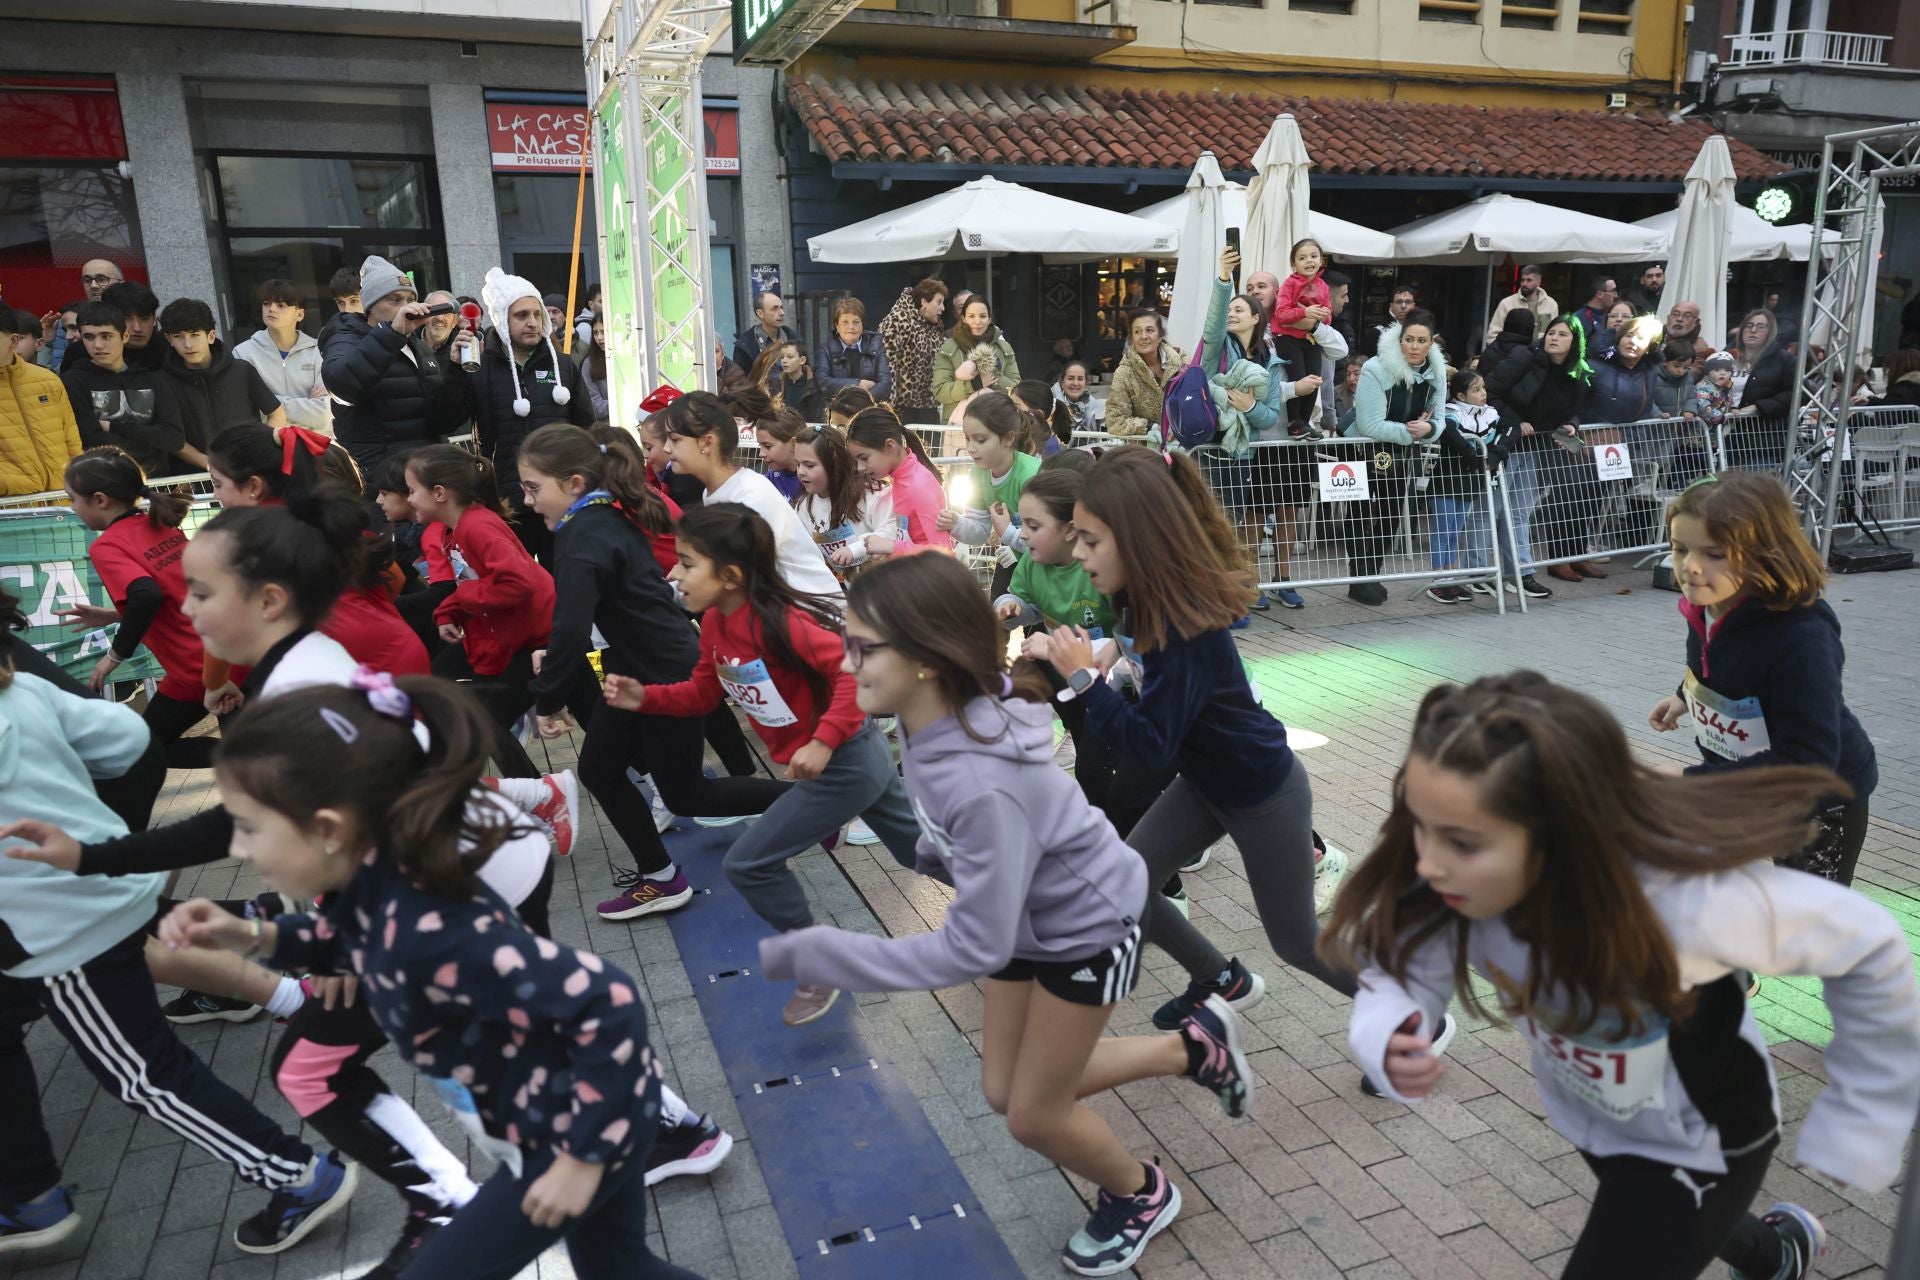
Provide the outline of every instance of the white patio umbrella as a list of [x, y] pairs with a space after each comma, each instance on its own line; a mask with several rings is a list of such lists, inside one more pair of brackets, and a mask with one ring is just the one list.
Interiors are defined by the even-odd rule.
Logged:
[[1644, 228], [1496, 192], [1455, 208], [1393, 228], [1397, 262], [1442, 265], [1496, 265], [1509, 255], [1535, 262], [1582, 261], [1608, 262], [1658, 259], [1665, 250], [1664, 238]]
[[[1728, 213], [1727, 259], [1730, 263], [1779, 260], [1806, 261], [1810, 252], [1813, 229], [1810, 224], [1775, 225], [1767, 222], [1750, 208], [1736, 203]], [[1679, 213], [1677, 208], [1637, 220], [1634, 224], [1655, 232], [1666, 238], [1671, 246]], [[1832, 238], [1836, 233], [1830, 231], [1823, 234], [1823, 240]]]
[[[1309, 209], [1306, 235], [1317, 240], [1328, 253], [1350, 260], [1379, 262], [1391, 260], [1395, 252], [1395, 242], [1389, 234], [1315, 210]], [[1175, 227], [1183, 226], [1189, 201], [1188, 192], [1184, 192], [1135, 211], [1133, 216]], [[1221, 197], [1228, 227], [1242, 229], [1244, 235], [1247, 219], [1247, 194], [1245, 186], [1229, 181]]]
[[1210, 291], [1217, 274], [1219, 252], [1224, 246], [1227, 226], [1224, 203], [1227, 183], [1211, 150], [1201, 152], [1186, 187], [1184, 219], [1180, 231], [1180, 253], [1168, 319], [1170, 341], [1185, 350], [1197, 350], [1204, 326]]
[[1656, 313], [1664, 316], [1678, 300], [1694, 300], [1700, 308], [1703, 334], [1724, 334], [1726, 317], [1726, 286], [1731, 210], [1735, 207], [1734, 194], [1736, 175], [1724, 136], [1709, 135], [1685, 178], [1685, 189], [1678, 206], [1666, 268], [1665, 283]]
[[988, 297], [991, 302], [991, 257], [1010, 253], [1041, 253], [1059, 260], [1088, 260], [1121, 255], [1171, 256], [1178, 247], [1179, 231], [1122, 213], [1057, 197], [990, 177], [981, 177], [938, 195], [807, 240], [811, 261], [830, 263], [881, 263], [974, 258], [989, 258]]
[[1283, 279], [1291, 271], [1290, 252], [1293, 243], [1309, 235], [1309, 158], [1292, 114], [1279, 114], [1253, 157], [1254, 177], [1247, 191], [1247, 219], [1242, 238], [1243, 279], [1246, 271], [1266, 270]]

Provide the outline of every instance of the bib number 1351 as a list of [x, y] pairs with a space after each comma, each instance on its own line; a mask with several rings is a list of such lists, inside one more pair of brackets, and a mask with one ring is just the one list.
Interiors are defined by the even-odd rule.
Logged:
[[1542, 1028], [1529, 1018], [1522, 1022], [1536, 1049], [1535, 1062], [1566, 1096], [1614, 1120], [1623, 1121], [1648, 1108], [1663, 1106], [1669, 1042], [1664, 1028], [1639, 1039], [1613, 1043], [1592, 1035], [1577, 1039]]

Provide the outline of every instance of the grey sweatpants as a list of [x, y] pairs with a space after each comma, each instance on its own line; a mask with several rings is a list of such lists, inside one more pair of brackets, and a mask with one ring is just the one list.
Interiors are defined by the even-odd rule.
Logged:
[[1245, 808], [1226, 808], [1213, 803], [1185, 776], [1176, 777], [1126, 838], [1147, 863], [1150, 891], [1143, 922], [1145, 938], [1172, 956], [1197, 981], [1210, 981], [1228, 967], [1228, 959], [1157, 890], [1176, 871], [1225, 834], [1232, 837], [1241, 854], [1255, 908], [1275, 953], [1289, 965], [1349, 997], [1356, 991], [1355, 975], [1326, 965], [1314, 951], [1318, 930], [1313, 897], [1314, 862], [1311, 785], [1304, 765], [1296, 755], [1286, 781], [1266, 800]]
[[870, 722], [836, 749], [819, 778], [795, 784], [771, 804], [728, 849], [722, 865], [728, 879], [760, 917], [781, 932], [804, 928], [814, 923], [803, 888], [788, 866], [789, 860], [838, 831], [851, 818], [862, 817], [882, 840], [899, 864], [912, 870], [916, 865], [916, 847], [921, 830], [883, 734]]

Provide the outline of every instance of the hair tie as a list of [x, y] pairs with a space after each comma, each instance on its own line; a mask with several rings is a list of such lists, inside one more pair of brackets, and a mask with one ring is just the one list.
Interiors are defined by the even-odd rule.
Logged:
[[609, 447], [607, 443], [602, 442], [597, 444], [597, 449], [603, 456], [609, 453]]
[[1001, 675], [1001, 692], [1000, 696], [1004, 699], [1013, 696], [1014, 690], [1014, 683], [1010, 675], [1003, 672]]
[[1165, 463], [1171, 467], [1173, 464], [1173, 456], [1170, 450], [1162, 449], [1160, 455]]
[[331, 438], [318, 432], [296, 425], [280, 428], [280, 441], [283, 453], [281, 473], [288, 477], [292, 476], [297, 447], [304, 447], [309, 454], [317, 458], [325, 454], [332, 442]]
[[[391, 675], [361, 663], [350, 678], [349, 685], [364, 695], [370, 708], [382, 716], [409, 725], [413, 736], [423, 753], [430, 749], [430, 735], [426, 725], [415, 714], [411, 698], [395, 684]], [[329, 719], [336, 732], [340, 732], [340, 726]], [[343, 734], [343, 740], [350, 742], [354, 739]]]

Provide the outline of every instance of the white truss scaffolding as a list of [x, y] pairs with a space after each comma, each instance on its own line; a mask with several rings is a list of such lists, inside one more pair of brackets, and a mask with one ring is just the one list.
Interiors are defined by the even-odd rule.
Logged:
[[[1793, 400], [1785, 439], [1784, 477], [1799, 506], [1808, 533], [1824, 559], [1830, 550], [1844, 471], [1844, 451], [1831, 443], [1848, 439], [1854, 371], [1862, 342], [1871, 338], [1873, 261], [1883, 179], [1920, 174], [1920, 121], [1828, 136], [1824, 146], [1812, 222], [1815, 232], [1837, 218], [1842, 234], [1831, 245], [1831, 266], [1824, 274], [1820, 248], [1809, 255]], [[1825, 337], [1816, 347], [1815, 334]]]

